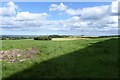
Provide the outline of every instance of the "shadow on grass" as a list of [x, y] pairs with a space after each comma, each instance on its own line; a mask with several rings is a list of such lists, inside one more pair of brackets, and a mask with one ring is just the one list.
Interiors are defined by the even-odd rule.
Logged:
[[91, 45], [83, 49], [78, 50], [65, 55], [60, 56], [41, 63], [37, 63], [33, 66], [22, 71], [14, 74], [6, 78], [6, 80], [13, 80], [13, 78], [19, 79], [21, 80], [27, 78], [29, 78], [29, 80], [35, 78], [117, 78], [118, 76], [118, 43], [118, 39], [112, 39], [108, 40], [96, 43], [91, 43]]

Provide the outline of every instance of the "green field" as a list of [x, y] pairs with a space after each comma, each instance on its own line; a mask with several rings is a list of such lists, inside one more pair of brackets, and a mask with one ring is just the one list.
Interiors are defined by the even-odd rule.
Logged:
[[16, 49], [24, 49], [28, 48], [35, 47], [38, 49], [39, 49], [39, 53], [33, 58], [29, 60], [27, 60], [21, 63], [19, 62], [14, 63], [10, 63], [3, 61], [2, 68], [2, 74], [3, 78], [8, 78], [6, 79], [13, 78], [30, 78], [28, 79], [35, 78], [117, 78], [118, 76], [118, 38], [113, 38], [115, 39], [109, 38], [99, 38], [95, 39], [85, 39], [65, 41], [45, 41], [25, 40], [3, 40], [2, 43], [2, 50]]

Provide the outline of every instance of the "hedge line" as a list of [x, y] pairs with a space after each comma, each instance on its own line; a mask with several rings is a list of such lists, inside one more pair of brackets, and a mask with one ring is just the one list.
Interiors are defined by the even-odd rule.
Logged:
[[52, 37], [46, 36], [42, 36], [38, 37], [35, 37], [34, 40], [52, 40]]

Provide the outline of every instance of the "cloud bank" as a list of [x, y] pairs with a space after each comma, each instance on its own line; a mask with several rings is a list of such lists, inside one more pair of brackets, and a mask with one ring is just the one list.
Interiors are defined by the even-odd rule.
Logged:
[[3, 31], [25, 31], [38, 32], [39, 36], [40, 35], [40, 31], [46, 32], [45, 35], [48, 31], [48, 34], [52, 34], [49, 32], [53, 32], [54, 35], [56, 31], [59, 34], [65, 34], [82, 35], [102, 35], [117, 34], [118, 32], [118, 15], [117, 15], [119, 11], [118, 10], [118, 1], [115, 1], [110, 4], [112, 5], [105, 5], [90, 7], [83, 8], [79, 9], [75, 9], [71, 8], [63, 3], [57, 4], [51, 4], [48, 10], [50, 12], [64, 12], [65, 14], [70, 16], [70, 18], [63, 20], [52, 20], [48, 19], [50, 15], [49, 13], [44, 13], [46, 12], [40, 13], [32, 13], [28, 11], [23, 12], [18, 11], [18, 10], [20, 7], [13, 2], [5, 3], [7, 4], [2, 7], [0, 7], [0, 27], [1, 27]]

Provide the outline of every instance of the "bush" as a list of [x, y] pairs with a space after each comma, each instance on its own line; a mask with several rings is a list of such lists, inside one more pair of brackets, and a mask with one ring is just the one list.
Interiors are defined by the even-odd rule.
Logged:
[[7, 38], [3, 37], [2, 40], [7, 40]]
[[49, 35], [49, 37], [56, 38], [66, 38], [70, 36], [62, 35]]
[[53, 38], [46, 36], [42, 36], [34, 38], [34, 40], [51, 40]]
[[11, 37], [10, 40], [20, 40], [22, 38], [20, 37]]

